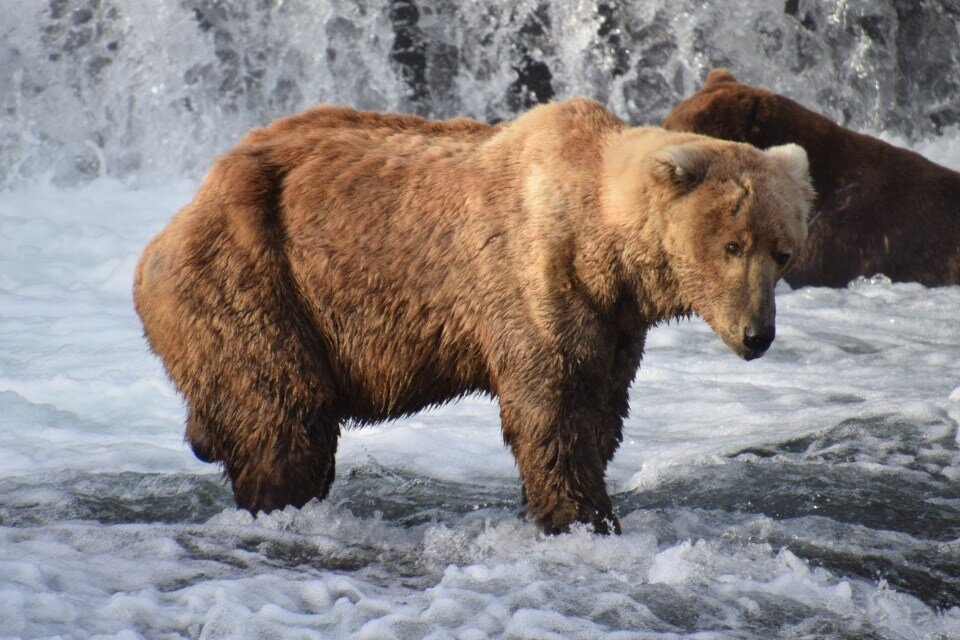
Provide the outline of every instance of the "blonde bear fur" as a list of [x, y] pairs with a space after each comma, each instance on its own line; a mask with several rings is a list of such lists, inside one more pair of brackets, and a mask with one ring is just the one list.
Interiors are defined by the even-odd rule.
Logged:
[[436, 121], [323, 106], [252, 132], [214, 164], [195, 197], [146, 248], [137, 269], [133, 294], [148, 340], [188, 405], [187, 439], [200, 459], [223, 463], [239, 505], [255, 513], [324, 498], [334, 477], [334, 458], [341, 426], [393, 419], [477, 391], [499, 398], [503, 437], [516, 458], [529, 517], [549, 532], [565, 531], [575, 520], [591, 523], [597, 531], [620, 530], [605, 485], [605, 468], [619, 444], [631, 386], [649, 327], [667, 319], [697, 313], [741, 357], [760, 356], [773, 339], [774, 285], [804, 240], [811, 193], [804, 150], [790, 144], [763, 152], [751, 146], [652, 128], [629, 128], [594, 101], [576, 99], [535, 108], [515, 121], [494, 126], [468, 120]]

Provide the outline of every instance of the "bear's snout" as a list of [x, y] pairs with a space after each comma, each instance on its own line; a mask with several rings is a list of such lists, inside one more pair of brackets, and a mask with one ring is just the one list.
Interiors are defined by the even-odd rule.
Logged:
[[774, 340], [775, 336], [775, 325], [768, 325], [750, 324], [743, 330], [743, 343], [746, 350], [745, 360], [751, 360], [761, 356], [770, 346]]

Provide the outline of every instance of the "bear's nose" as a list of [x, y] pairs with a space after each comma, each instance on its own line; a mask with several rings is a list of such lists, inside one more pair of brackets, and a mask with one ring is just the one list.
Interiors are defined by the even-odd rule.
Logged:
[[766, 351], [772, 343], [775, 337], [775, 325], [760, 326], [751, 324], [744, 329], [743, 338], [744, 346], [751, 351], [761, 353]]

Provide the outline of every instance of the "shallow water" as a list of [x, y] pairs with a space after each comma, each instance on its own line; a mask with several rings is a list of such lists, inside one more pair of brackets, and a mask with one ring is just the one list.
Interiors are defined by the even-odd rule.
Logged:
[[[43, 187], [5, 193], [0, 212], [0, 496], [0, 635], [27, 638], [235, 638], [294, 637], [439, 638], [960, 638], [960, 324], [960, 287], [931, 289], [874, 278], [843, 289], [778, 289], [778, 339], [766, 358], [742, 363], [698, 320], [654, 328], [634, 389], [624, 440], [607, 477], [625, 534], [604, 539], [581, 530], [548, 539], [521, 518], [516, 470], [501, 441], [495, 403], [474, 397], [403, 420], [344, 433], [336, 483], [328, 501], [255, 518], [237, 510], [216, 469], [195, 460], [182, 442], [183, 408], [141, 337], [128, 290], [136, 257], [145, 242], [193, 192], [190, 181], [151, 191], [100, 180], [76, 192]], [[957, 141], [945, 139], [924, 151], [950, 161]]]
[[423, 0], [235, 0], [55, 0], [29, 3], [0, 0], [0, 419], [0, 638], [757, 638], [960, 638], [960, 286], [935, 290], [869, 279], [842, 290], [778, 290], [778, 339], [768, 355], [753, 363], [739, 362], [699, 320], [655, 328], [632, 394], [624, 441], [607, 477], [625, 534], [604, 539], [581, 530], [547, 539], [521, 517], [516, 469], [501, 440], [495, 403], [474, 397], [394, 423], [345, 432], [341, 441], [336, 484], [327, 502], [254, 518], [236, 510], [217, 469], [196, 461], [182, 441], [183, 407], [144, 342], [130, 299], [132, 272], [142, 246], [194, 192], [195, 181], [169, 182], [170, 176], [196, 176], [246, 129], [321, 101], [447, 117], [508, 118], [537, 101], [581, 95], [595, 97], [632, 123], [656, 122], [715, 66], [730, 66], [741, 80], [772, 88], [855, 128], [873, 131], [960, 170], [958, 24], [953, 0], [738, 1], [731, 7], [691, 0], [577, 3]]

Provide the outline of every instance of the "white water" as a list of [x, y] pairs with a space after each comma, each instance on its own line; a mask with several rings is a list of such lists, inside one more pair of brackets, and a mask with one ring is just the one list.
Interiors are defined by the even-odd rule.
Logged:
[[[214, 468], [196, 461], [182, 442], [183, 409], [140, 334], [129, 291], [136, 256], [147, 241], [193, 193], [189, 180], [160, 189], [132, 189], [103, 179], [75, 191], [40, 186], [4, 193], [0, 205], [0, 614], [3, 637], [169, 637], [754, 638], [783, 637], [960, 638], [960, 324], [960, 289], [863, 281], [843, 290], [780, 288], [777, 342], [765, 358], [740, 362], [699, 320], [655, 328], [633, 394], [625, 441], [610, 469], [609, 480], [625, 535], [603, 539], [581, 531], [547, 539], [516, 516], [519, 503], [515, 466], [501, 443], [495, 404], [474, 398], [392, 424], [347, 432], [342, 439], [336, 486], [329, 501], [254, 519], [236, 509]], [[937, 160], [960, 167], [957, 138], [944, 138], [921, 149]]]
[[736, 359], [699, 320], [655, 328], [632, 394], [632, 416], [608, 477], [625, 535], [603, 539], [581, 531], [548, 539], [517, 517], [519, 494], [514, 463], [502, 446], [495, 404], [473, 398], [401, 421], [344, 434], [333, 493], [326, 502], [254, 519], [236, 510], [215, 468], [197, 462], [182, 442], [183, 408], [141, 336], [129, 294], [134, 263], [145, 242], [191, 197], [198, 174], [246, 129], [319, 100], [440, 116], [510, 117], [536, 97], [592, 95], [632, 122], [655, 122], [715, 65], [729, 65], [741, 79], [782, 91], [825, 113], [960, 170], [960, 29], [953, 0], [705, 3], [699, 0], [599, 2], [419, 1], [415, 20], [405, 0], [159, 0], [147, 3], [130, 0], [0, 1], [0, 354], [0, 638], [452, 638], [960, 638], [960, 287], [934, 289], [872, 281], [841, 290], [780, 288], [777, 340], [768, 356], [749, 364]]

